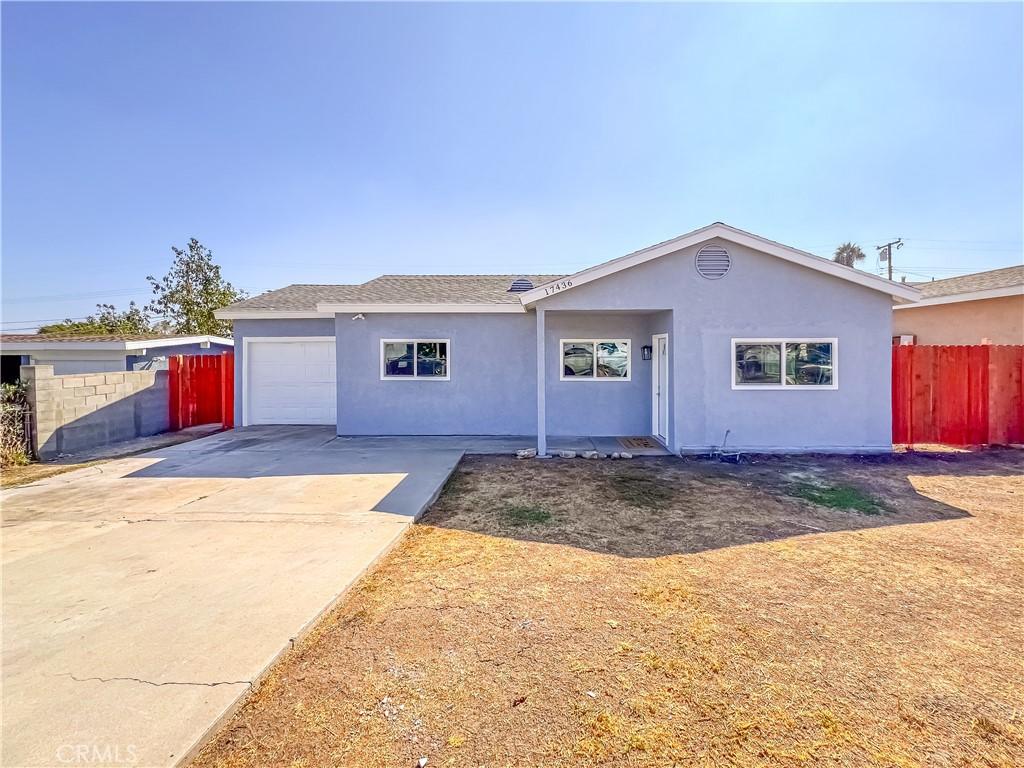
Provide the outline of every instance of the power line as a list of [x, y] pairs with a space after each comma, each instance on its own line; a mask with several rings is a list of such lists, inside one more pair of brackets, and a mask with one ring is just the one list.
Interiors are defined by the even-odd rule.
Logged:
[[5, 300], [5, 304], [22, 303], [29, 303], [54, 300], [66, 299], [70, 300], [75, 299], [100, 298], [115, 296], [124, 296], [152, 292], [147, 289], [123, 289], [114, 289], [75, 293], [32, 296], [21, 296]]
[[914, 251], [956, 252], [961, 253], [968, 251], [972, 253], [1020, 253], [1024, 251], [1021, 247], [998, 248], [967, 248], [962, 246], [958, 247], [942, 247], [922, 246], [912, 245]]
[[1022, 240], [968, 240], [946, 239], [922, 238], [913, 238], [907, 237], [905, 241], [916, 242], [956, 243], [963, 244], [1019, 244], [1024, 243]]
[[[8, 334], [23, 331], [37, 331], [42, 323], [43, 324], [47, 321], [41, 321], [35, 324], [9, 328], [3, 328], [1, 332], [4, 334]], [[150, 319], [159, 320], [167, 319], [164, 317], [154, 317]], [[64, 322], [62, 320], [57, 322]]]
[[72, 318], [64, 317], [59, 318], [37, 319], [0, 321], [0, 325], [5, 325], [33, 323], [60, 322], [67, 320], [78, 321], [86, 319], [86, 316]]
[[[115, 297], [119, 298], [132, 297], [144, 295], [149, 298], [153, 292], [149, 289], [114, 289], [112, 290], [72, 294], [57, 294], [46, 296], [34, 296], [24, 297], [20, 296], [3, 300], [4, 305], [17, 304], [31, 304], [51, 302], [58, 303], [68, 301], [101, 300]], [[243, 286], [239, 286], [240, 290], [253, 294], [261, 293], [264, 289]]]

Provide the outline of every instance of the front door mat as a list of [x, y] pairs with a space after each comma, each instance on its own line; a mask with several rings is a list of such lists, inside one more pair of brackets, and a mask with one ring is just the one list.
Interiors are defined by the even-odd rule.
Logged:
[[663, 450], [663, 446], [652, 438], [639, 436], [641, 437], [619, 437], [618, 441], [624, 448], [636, 450], [645, 449], [659, 449]]

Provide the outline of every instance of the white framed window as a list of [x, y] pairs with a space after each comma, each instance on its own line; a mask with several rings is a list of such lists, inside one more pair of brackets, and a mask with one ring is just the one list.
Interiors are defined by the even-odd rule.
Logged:
[[450, 380], [450, 339], [381, 339], [381, 361], [380, 374], [382, 380], [419, 380], [446, 381]]
[[731, 341], [732, 389], [779, 390], [838, 389], [838, 338], [767, 338], [735, 339]]
[[629, 381], [631, 377], [631, 341], [627, 339], [602, 339], [560, 339], [560, 353], [561, 381]]

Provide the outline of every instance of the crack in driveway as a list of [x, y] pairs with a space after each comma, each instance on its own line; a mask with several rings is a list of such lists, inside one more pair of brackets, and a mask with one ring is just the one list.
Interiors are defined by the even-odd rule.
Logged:
[[68, 671], [58, 676], [68, 676], [76, 682], [82, 682], [97, 681], [102, 683], [117, 682], [134, 682], [155, 687], [172, 686], [191, 686], [214, 687], [225, 685], [247, 685], [251, 690], [253, 686], [252, 681], [247, 680], [203, 682], [181, 681], [167, 681], [157, 682], [134, 677], [112, 677], [106, 678], [95, 676], [80, 678]]

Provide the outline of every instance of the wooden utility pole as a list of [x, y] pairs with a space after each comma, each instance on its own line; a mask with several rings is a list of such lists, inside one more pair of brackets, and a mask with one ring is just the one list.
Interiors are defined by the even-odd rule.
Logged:
[[902, 237], [880, 246], [876, 246], [876, 250], [880, 253], [880, 257], [884, 260], [888, 262], [888, 278], [891, 282], [893, 278], [893, 245], [898, 249], [903, 247]]

